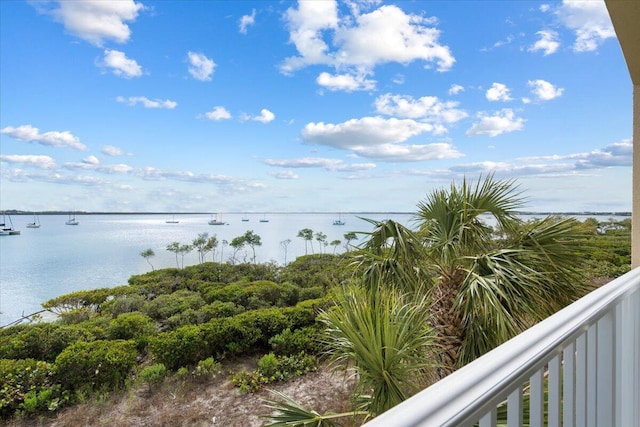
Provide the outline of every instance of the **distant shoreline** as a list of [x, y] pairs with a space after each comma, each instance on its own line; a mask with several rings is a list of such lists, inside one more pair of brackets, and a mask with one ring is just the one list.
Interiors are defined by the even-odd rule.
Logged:
[[[398, 214], [402, 215], [413, 214], [416, 212], [385, 211], [357, 211], [323, 212], [310, 212], [298, 211], [290, 212], [268, 211], [260, 211], [252, 212], [240, 211], [238, 212], [220, 212], [226, 214], [234, 214], [257, 215], [269, 214], [286, 215], [297, 215], [301, 214], [310, 215], [319, 215], [336, 214], [349, 215], [372, 214]], [[632, 212], [613, 212], [605, 211], [601, 212], [595, 211], [573, 212], [551, 212], [521, 211], [515, 213], [519, 215], [552, 215], [575, 216], [604, 216], [608, 215], [613, 216], [632, 216]], [[72, 211], [76, 215], [209, 215], [213, 212], [101, 212], [79, 211]], [[5, 211], [0, 211], [0, 214], [9, 215], [68, 215], [70, 211], [35, 211], [7, 210]]]

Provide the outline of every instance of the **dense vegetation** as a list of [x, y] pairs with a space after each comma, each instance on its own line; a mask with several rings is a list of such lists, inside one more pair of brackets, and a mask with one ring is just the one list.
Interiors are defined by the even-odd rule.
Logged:
[[[566, 218], [547, 218], [526, 223], [511, 222], [505, 217], [494, 230], [467, 218], [481, 237], [466, 235], [455, 243], [444, 238], [433, 212], [454, 201], [455, 189], [445, 195], [436, 194], [419, 208], [423, 225], [413, 232], [391, 221], [374, 224], [361, 248], [341, 255], [323, 254], [305, 255], [284, 266], [271, 264], [203, 262], [191, 267], [165, 269], [131, 277], [127, 286], [76, 292], [47, 301], [43, 306], [59, 315], [56, 321], [14, 325], [0, 330], [0, 419], [54, 412], [59, 408], [144, 382], [151, 388], [171, 374], [201, 382], [219, 373], [221, 360], [251, 355], [259, 359], [257, 371], [231, 373], [231, 381], [243, 390], [254, 391], [274, 381], [283, 381], [314, 369], [318, 358], [327, 351], [335, 360], [357, 366], [360, 380], [358, 396], [370, 396], [365, 405], [360, 398], [357, 413], [377, 414], [454, 369], [459, 363], [471, 360], [538, 319], [534, 310], [522, 311], [516, 325], [503, 325], [510, 332], [481, 343], [461, 320], [460, 313], [486, 323], [496, 322], [478, 311], [460, 311], [451, 319], [434, 319], [435, 310], [444, 310], [430, 302], [435, 292], [440, 300], [454, 305], [456, 297], [479, 281], [487, 288], [506, 281], [516, 295], [525, 277], [496, 277], [496, 264], [506, 271], [509, 263], [525, 263], [522, 247], [547, 245], [547, 256], [563, 262], [564, 250], [543, 240], [559, 230], [563, 239], [571, 239], [575, 250], [582, 254], [568, 272], [558, 268], [553, 275], [554, 283], [580, 278], [575, 290], [564, 290], [565, 300], [556, 298], [539, 315], [544, 316], [574, 300], [592, 286], [596, 286], [629, 270], [630, 260], [630, 221], [600, 223], [592, 219], [580, 223]], [[380, 347], [389, 348], [380, 364], [397, 377], [381, 379], [365, 368]], [[457, 340], [446, 353], [433, 351], [433, 343], [440, 339], [439, 333], [445, 325], [455, 327]], [[505, 199], [508, 193], [494, 194], [499, 213], [504, 213]], [[551, 293], [555, 286], [536, 276], [538, 288]], [[519, 247], [518, 258], [510, 258], [509, 247]], [[515, 311], [508, 301], [500, 300], [496, 305]], [[462, 276], [475, 278], [476, 282], [458, 281]], [[463, 199], [472, 194], [456, 194]], [[549, 258], [532, 260], [543, 263]]]

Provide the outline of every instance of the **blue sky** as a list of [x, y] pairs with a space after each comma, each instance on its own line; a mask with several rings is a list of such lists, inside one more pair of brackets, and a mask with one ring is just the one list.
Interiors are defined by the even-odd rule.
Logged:
[[413, 211], [432, 189], [493, 172], [497, 178], [515, 179], [527, 197], [527, 211], [627, 211], [631, 210], [632, 84], [603, 1], [328, 1], [74, 1], [0, 1], [0, 209], [45, 210], [208, 212], [314, 211]]

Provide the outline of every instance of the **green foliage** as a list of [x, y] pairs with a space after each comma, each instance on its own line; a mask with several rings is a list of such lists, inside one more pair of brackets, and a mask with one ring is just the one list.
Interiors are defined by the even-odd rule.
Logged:
[[57, 408], [56, 402], [60, 402], [59, 388], [53, 386], [53, 365], [47, 362], [30, 359], [15, 360], [11, 359], [0, 359], [0, 377], [3, 383], [0, 387], [0, 419], [9, 419], [19, 408], [31, 413], [48, 408], [51, 404], [52, 410]]
[[140, 311], [146, 300], [145, 296], [135, 293], [118, 295], [102, 304], [102, 308], [101, 313], [104, 315], [109, 315], [116, 317], [124, 313]]
[[361, 287], [351, 287], [346, 289], [338, 305], [321, 316], [321, 320], [326, 327], [324, 339], [331, 358], [343, 365], [353, 365], [359, 379], [358, 394], [371, 394], [365, 401], [362, 409], [373, 414], [379, 414], [402, 402], [423, 385], [424, 373], [433, 365], [431, 347], [436, 336], [429, 325], [429, 310], [425, 298], [400, 294], [396, 289], [380, 287], [375, 289], [368, 289]]
[[268, 346], [268, 342], [270, 338], [280, 333], [284, 330], [291, 327], [291, 323], [288, 317], [284, 314], [282, 310], [275, 308], [263, 309], [245, 312], [234, 317], [233, 319], [238, 321], [242, 325], [258, 329], [261, 332], [260, 337], [256, 344], [265, 348]]
[[0, 342], [0, 358], [15, 359], [26, 359], [30, 358], [38, 360], [53, 362], [60, 352], [62, 352], [69, 345], [79, 340], [89, 340], [93, 338], [89, 332], [79, 328], [53, 323], [41, 323], [43, 324], [20, 325], [8, 328], [2, 332], [2, 338]]
[[95, 311], [99, 309], [101, 304], [105, 302], [108, 297], [112, 294], [112, 290], [108, 288], [99, 289], [84, 291], [78, 291], [54, 298], [42, 304], [43, 307], [57, 313], [61, 313], [84, 308]]
[[163, 382], [168, 373], [167, 369], [164, 365], [160, 363], [156, 363], [146, 367], [138, 373], [139, 378], [146, 383], [149, 387], [151, 389], [157, 386]]
[[312, 371], [316, 371], [316, 357], [302, 353], [289, 356], [276, 356], [272, 352], [261, 357], [258, 361], [256, 370], [249, 372], [244, 370], [240, 372], [231, 374], [231, 380], [234, 385], [240, 388], [241, 391], [252, 392], [259, 391], [264, 385], [275, 382], [286, 381], [296, 376], [300, 376]]
[[63, 389], [73, 391], [80, 389], [95, 391], [110, 391], [123, 385], [131, 370], [135, 366], [137, 353], [134, 342], [125, 340], [100, 340], [92, 342], [77, 342], [71, 345], [58, 355], [55, 362], [56, 372], [56, 380], [62, 385]]
[[321, 286], [325, 291], [331, 288], [338, 285], [351, 276], [352, 270], [347, 263], [344, 263], [342, 257], [330, 254], [317, 254], [301, 256], [294, 261], [288, 264], [281, 274], [280, 279], [281, 283], [289, 282], [294, 284], [301, 288], [316, 287]]
[[194, 379], [199, 382], [205, 382], [211, 380], [217, 376], [221, 371], [221, 365], [219, 362], [215, 361], [213, 357], [206, 358], [208, 359], [199, 361], [196, 367], [191, 374]]
[[202, 298], [199, 293], [186, 290], [181, 290], [168, 294], [160, 295], [154, 299], [145, 303], [141, 311], [150, 317], [157, 320], [165, 320], [176, 314], [189, 309], [197, 309], [205, 305], [205, 302]]
[[315, 326], [305, 327], [291, 331], [289, 327], [270, 339], [269, 343], [274, 353], [280, 355], [289, 355], [296, 354], [303, 352], [310, 354], [316, 354], [320, 352], [322, 347], [318, 340], [321, 331], [319, 327]]
[[156, 361], [163, 364], [169, 369], [174, 370], [182, 366], [193, 364], [206, 357], [206, 342], [200, 327], [191, 325], [179, 328], [174, 331], [160, 333], [149, 338], [149, 348], [153, 356]]

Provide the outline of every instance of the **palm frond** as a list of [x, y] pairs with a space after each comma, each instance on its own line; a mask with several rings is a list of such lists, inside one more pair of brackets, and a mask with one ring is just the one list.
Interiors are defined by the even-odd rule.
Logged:
[[264, 406], [274, 411], [269, 415], [262, 415], [261, 417], [271, 420], [263, 427], [339, 427], [342, 425], [334, 420], [340, 418], [363, 416], [367, 416], [369, 414], [363, 411], [358, 411], [336, 414], [329, 413], [321, 416], [318, 412], [303, 407], [290, 397], [280, 392], [273, 390], [268, 390], [273, 394], [279, 397], [281, 400], [273, 400], [265, 399], [263, 402]]
[[434, 335], [428, 324], [429, 310], [424, 296], [417, 298], [413, 295], [402, 295], [394, 288], [378, 288], [374, 290], [356, 286], [345, 289], [342, 301], [336, 306], [320, 316], [320, 320], [325, 326], [325, 341], [333, 360], [343, 364], [352, 363], [359, 379], [358, 390], [362, 393], [372, 395], [364, 409], [374, 414], [379, 414], [401, 402], [420, 388], [421, 373], [432, 367], [433, 363], [430, 358]]

